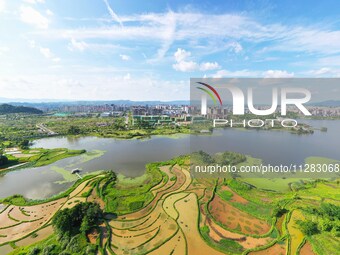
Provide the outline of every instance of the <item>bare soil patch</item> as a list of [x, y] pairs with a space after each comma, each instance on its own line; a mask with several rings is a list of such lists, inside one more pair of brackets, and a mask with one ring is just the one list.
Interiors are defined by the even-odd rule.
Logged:
[[313, 255], [315, 254], [310, 243], [308, 242], [306, 242], [303, 246], [300, 251], [300, 255]]
[[259, 251], [251, 252], [250, 251], [249, 255], [285, 255], [286, 253], [286, 249], [285, 245], [279, 244], [275, 244], [267, 249]]
[[253, 216], [234, 207], [225, 201], [220, 198], [219, 196], [215, 196], [211, 203], [210, 203], [208, 207], [210, 213], [215, 220], [221, 223], [229, 229], [231, 230], [235, 230], [242, 233], [246, 234], [255, 235], [261, 235], [265, 234], [269, 231], [271, 227], [266, 221], [256, 218]]
[[271, 242], [273, 239], [269, 237], [261, 238], [255, 238], [232, 232], [223, 228], [211, 220], [211, 219], [207, 218], [206, 221], [206, 225], [209, 226], [210, 230], [209, 235], [215, 242], [218, 242], [223, 239], [231, 239], [238, 242], [241, 245], [246, 249], [249, 249], [258, 247], [263, 246]]

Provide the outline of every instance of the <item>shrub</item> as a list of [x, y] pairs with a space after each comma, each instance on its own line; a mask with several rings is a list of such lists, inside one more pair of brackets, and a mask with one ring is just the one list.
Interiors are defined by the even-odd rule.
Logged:
[[223, 190], [225, 191], [222, 191], [218, 192], [218, 194], [223, 200], [228, 201], [233, 197], [233, 193], [229, 191]]
[[314, 235], [315, 234], [319, 233], [318, 227], [317, 223], [316, 223], [312, 221], [304, 221], [298, 220], [296, 223], [298, 224], [301, 230], [305, 235], [310, 236]]
[[40, 253], [41, 249], [37, 247], [35, 247], [27, 254], [30, 255], [38, 255]]
[[8, 158], [6, 156], [0, 155], [0, 166], [5, 165], [8, 163]]
[[225, 249], [229, 251], [237, 252], [239, 253], [243, 251], [243, 246], [242, 246], [237, 242], [233, 240], [229, 239], [222, 239], [220, 242], [221, 246]]
[[135, 202], [131, 202], [129, 205], [130, 210], [134, 211], [139, 209], [143, 207], [144, 203], [143, 201], [133, 201]]
[[42, 254], [43, 255], [59, 255], [59, 253], [56, 245], [54, 244], [52, 244], [47, 246], [43, 249]]

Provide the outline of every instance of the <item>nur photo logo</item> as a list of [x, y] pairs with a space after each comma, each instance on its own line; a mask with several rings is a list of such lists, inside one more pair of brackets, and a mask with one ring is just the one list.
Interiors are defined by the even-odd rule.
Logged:
[[[249, 87], [247, 90], [247, 107], [251, 113], [255, 115], [262, 116], [270, 115], [276, 112], [279, 105], [279, 99], [281, 99], [280, 104], [281, 112], [281, 116], [287, 115], [287, 106], [291, 105], [294, 106], [302, 112], [306, 116], [311, 116], [311, 114], [304, 105], [304, 104], [309, 102], [311, 98], [311, 92], [305, 88], [289, 87], [277, 88], [275, 87], [271, 89], [271, 95], [272, 95], [270, 108], [266, 109], [256, 109], [254, 102], [254, 95], [253, 88]], [[227, 90], [231, 93], [233, 101], [232, 105], [233, 107], [233, 115], [245, 115], [245, 96], [242, 90], [238, 87], [232, 84], [224, 84], [221, 89]], [[214, 87], [204, 82], [195, 82], [205, 87], [195, 87], [198, 89], [205, 92], [205, 93], [201, 95], [201, 114], [206, 116], [207, 112], [207, 95], [209, 95], [213, 102], [216, 107], [217, 103], [216, 97], [217, 98], [221, 107], [223, 106], [222, 100], [220, 95]], [[299, 97], [289, 96], [290, 95], [299, 95]]]
[[194, 110], [193, 118], [197, 120], [200, 124], [205, 123], [214, 127], [218, 126], [259, 128], [264, 127], [298, 128], [298, 122], [296, 119], [296, 114], [306, 117], [312, 115], [308, 107], [312, 97], [311, 90], [306, 88], [310, 85], [319, 84], [320, 80], [316, 81], [309, 79], [272, 79], [258, 78], [250, 79], [246, 78], [242, 79], [223, 78], [217, 79], [211, 79], [207, 78], [199, 79], [193, 78], [191, 81], [191, 104]]

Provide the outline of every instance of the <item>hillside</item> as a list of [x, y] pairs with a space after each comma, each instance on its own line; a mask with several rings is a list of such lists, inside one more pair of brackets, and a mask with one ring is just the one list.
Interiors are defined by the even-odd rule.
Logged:
[[40, 110], [35, 108], [29, 107], [19, 106], [15, 106], [7, 104], [1, 104], [0, 107], [0, 114], [5, 114], [20, 113], [37, 114], [41, 114], [44, 113]]
[[[54, 198], [43, 201], [28, 201], [23, 197], [17, 195], [0, 201], [7, 206], [0, 213], [0, 252], [7, 251], [11, 255], [36, 254], [112, 254], [121, 255], [130, 254], [157, 255], [161, 254], [258, 255], [272, 254], [279, 255], [320, 255], [339, 254], [337, 249], [340, 240], [338, 227], [340, 207], [337, 200], [339, 192], [338, 182], [297, 180], [301, 188], [294, 191], [289, 189], [284, 192], [277, 191], [274, 184], [272, 190], [260, 189], [240, 179], [222, 179], [192, 178], [190, 171], [190, 159], [187, 155], [168, 161], [148, 164], [145, 175], [135, 178], [127, 178], [121, 175], [117, 176], [111, 171], [85, 176], [67, 191]], [[99, 211], [104, 214], [99, 220], [90, 222], [77, 208], [91, 208], [92, 214]], [[286, 179], [271, 179], [258, 178], [259, 183], [273, 182], [279, 184]], [[52, 216], [54, 229], [50, 226]], [[224, 155], [237, 156], [229, 153]]]

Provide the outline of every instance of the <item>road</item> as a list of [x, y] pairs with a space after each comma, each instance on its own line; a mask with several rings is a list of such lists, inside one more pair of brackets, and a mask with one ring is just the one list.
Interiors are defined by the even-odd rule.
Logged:
[[48, 128], [43, 124], [38, 124], [35, 126], [43, 132], [48, 134], [49, 135], [56, 135], [57, 133], [52, 130]]

